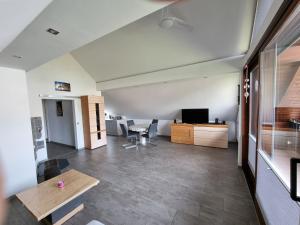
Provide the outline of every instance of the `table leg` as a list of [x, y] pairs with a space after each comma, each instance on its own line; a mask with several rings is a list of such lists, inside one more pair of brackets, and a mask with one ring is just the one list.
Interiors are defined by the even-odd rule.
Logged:
[[47, 224], [54, 225], [60, 225], [64, 223], [72, 217], [79, 212], [84, 209], [84, 204], [82, 203], [82, 199], [83, 198], [79, 197], [73, 200], [55, 211], [50, 215], [46, 217], [43, 221], [44, 222]]
[[143, 134], [140, 134], [140, 144], [145, 146], [146, 144], [147, 146], [147, 139], [146, 138], [141, 135]]
[[52, 225], [61, 225], [71, 218], [72, 217], [79, 212], [84, 209], [84, 204], [79, 205], [77, 208], [76, 208], [70, 212], [58, 221]]

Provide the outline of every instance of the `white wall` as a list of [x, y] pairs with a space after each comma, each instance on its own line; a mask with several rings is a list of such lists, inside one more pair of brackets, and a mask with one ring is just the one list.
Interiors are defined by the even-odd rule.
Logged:
[[72, 100], [62, 100], [63, 116], [57, 116], [57, 111], [56, 104], [57, 100], [45, 100], [45, 104], [46, 114], [48, 137], [49, 141], [55, 142], [67, 145], [74, 146], [75, 146], [74, 126], [73, 109], [73, 104]]
[[[66, 54], [43, 65], [26, 73], [27, 75], [28, 90], [31, 116], [39, 116], [43, 117], [42, 98], [64, 99], [68, 97], [78, 104], [74, 107], [77, 109], [76, 116], [76, 129], [82, 131], [81, 104], [80, 103], [79, 96], [92, 94], [101, 95], [102, 92], [96, 91], [96, 83], [91, 77], [77, 62], [70, 54]], [[71, 92], [59, 92], [55, 91], [54, 84], [55, 81], [60, 81], [67, 82], [71, 84]], [[38, 151], [38, 157], [37, 161], [47, 159], [47, 153], [46, 148]], [[43, 137], [45, 137], [45, 128], [43, 131]], [[46, 97], [42, 97], [46, 95]]]
[[205, 78], [176, 81], [167, 83], [163, 83], [126, 88], [105, 91], [102, 93], [105, 98], [106, 112], [113, 115], [123, 115], [130, 118], [147, 122], [154, 118], [160, 119], [159, 133], [163, 135], [170, 135], [170, 129], [169, 124], [176, 118], [181, 120], [181, 108], [209, 108], [210, 120], [214, 120], [217, 116], [220, 120], [225, 120], [232, 124], [230, 127], [230, 140], [236, 140], [235, 127], [235, 122], [237, 119], [238, 107], [237, 103], [238, 87], [240, 80], [240, 74], [228, 74], [217, 76], [209, 76]]
[[30, 119], [28, 96], [25, 71], [18, 70], [0, 67], [0, 97], [1, 101], [0, 120], [0, 164], [4, 166], [6, 180], [5, 185], [6, 191], [6, 195], [10, 196], [20, 191], [36, 184], [36, 167], [34, 156], [34, 152]]

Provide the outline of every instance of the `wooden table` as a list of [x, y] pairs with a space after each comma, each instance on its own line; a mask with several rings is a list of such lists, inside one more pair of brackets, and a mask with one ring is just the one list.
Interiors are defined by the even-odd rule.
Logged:
[[[90, 189], [98, 184], [99, 180], [75, 170], [73, 169], [58, 176], [39, 184], [36, 186], [18, 194], [16, 196], [33, 215], [38, 221], [44, 220], [49, 223], [53, 224], [58, 225], [62, 224], [84, 208], [84, 205], [81, 200], [80, 196]], [[64, 180], [65, 185], [64, 189], [59, 189], [57, 186], [57, 182], [60, 180]]]
[[146, 145], [147, 142], [145, 137], [142, 136], [142, 134], [144, 134], [147, 130], [149, 128], [149, 124], [137, 124], [135, 125], [131, 125], [128, 129], [132, 131], [139, 132], [140, 138], [139, 136], [140, 142], [140, 144], [145, 145]]

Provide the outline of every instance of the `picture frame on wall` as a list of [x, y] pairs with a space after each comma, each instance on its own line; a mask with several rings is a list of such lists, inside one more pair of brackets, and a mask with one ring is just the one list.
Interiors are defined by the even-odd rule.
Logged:
[[63, 82], [57, 81], [55, 81], [55, 90], [58, 91], [65, 91], [70, 92], [71, 90], [71, 88], [70, 83]]
[[56, 101], [56, 108], [57, 116], [59, 117], [63, 117], [63, 108], [62, 101]]

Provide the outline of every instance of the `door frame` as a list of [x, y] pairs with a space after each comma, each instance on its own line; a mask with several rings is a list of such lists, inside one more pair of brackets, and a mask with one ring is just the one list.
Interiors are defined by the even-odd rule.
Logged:
[[[40, 98], [43, 106], [43, 112], [45, 131], [48, 129], [47, 122], [45, 121], [48, 121], [47, 114], [44, 110], [46, 110], [44, 103], [45, 100], [55, 100], [59, 101], [62, 100], [66, 100], [71, 101], [72, 105], [73, 127], [74, 136], [75, 144], [75, 148], [76, 150], [80, 150], [84, 148], [84, 138], [83, 127], [82, 118], [81, 99], [78, 97], [64, 97], [54, 96], [56, 97], [48, 96], [44, 96]], [[47, 130], [48, 135], [48, 139], [51, 140], [51, 135]], [[50, 138], [49, 139], [49, 134], [50, 134]]]

